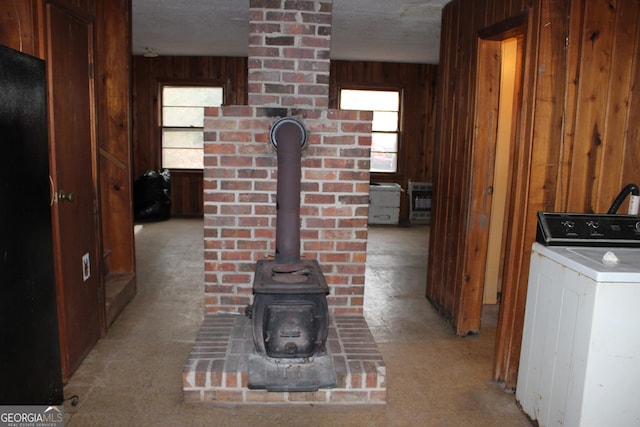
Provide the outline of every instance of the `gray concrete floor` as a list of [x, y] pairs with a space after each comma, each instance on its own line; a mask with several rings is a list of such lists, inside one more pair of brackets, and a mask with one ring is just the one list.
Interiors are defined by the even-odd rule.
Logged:
[[450, 324], [440, 317], [424, 297], [429, 226], [396, 227], [372, 226], [369, 231], [369, 245], [365, 294], [365, 316], [387, 364], [388, 400], [387, 405], [341, 406], [196, 406], [183, 404], [181, 374], [203, 316], [203, 239], [202, 220], [172, 219], [166, 222], [145, 224], [136, 237], [138, 285], [138, 294], [111, 327], [106, 337], [100, 340], [65, 387], [65, 397], [78, 396], [80, 401], [76, 407], [65, 401], [65, 426], [80, 426], [391, 426], [531, 426], [525, 415], [519, 410], [513, 396], [491, 380], [496, 308], [488, 307], [480, 336], [457, 338]]

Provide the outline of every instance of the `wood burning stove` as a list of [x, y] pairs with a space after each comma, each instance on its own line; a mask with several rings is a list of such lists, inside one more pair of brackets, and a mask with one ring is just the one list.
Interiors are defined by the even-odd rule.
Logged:
[[274, 260], [257, 261], [253, 287], [254, 300], [247, 313], [252, 319], [253, 334], [256, 356], [250, 359], [249, 388], [264, 388], [274, 391], [309, 391], [324, 387], [335, 386], [335, 372], [330, 358], [325, 351], [329, 322], [326, 295], [330, 292], [318, 262], [314, 260], [302, 260], [300, 256], [300, 202], [302, 149], [306, 143], [307, 135], [304, 126], [296, 119], [285, 117], [274, 122], [270, 134], [272, 145], [276, 148], [278, 161], [276, 239], [276, 252]]
[[281, 266], [272, 261], [259, 261], [256, 266], [256, 272], [254, 282], [254, 299], [252, 313], [254, 343], [258, 352], [273, 358], [305, 358], [324, 353], [328, 329], [328, 311], [326, 297], [328, 288], [317, 261], [306, 261], [297, 266], [300, 270], [288, 272], [278, 272]]

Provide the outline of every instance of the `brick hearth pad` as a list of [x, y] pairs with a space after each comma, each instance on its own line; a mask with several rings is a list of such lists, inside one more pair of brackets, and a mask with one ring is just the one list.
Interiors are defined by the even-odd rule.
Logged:
[[251, 321], [243, 315], [223, 314], [207, 314], [204, 319], [183, 372], [183, 390], [185, 403], [254, 404], [309, 404], [386, 404], [386, 367], [365, 319], [357, 316], [338, 316], [330, 318], [327, 349], [333, 359], [337, 376], [337, 387], [310, 392], [271, 392], [264, 390], [251, 390], [247, 388], [249, 355], [254, 352]]

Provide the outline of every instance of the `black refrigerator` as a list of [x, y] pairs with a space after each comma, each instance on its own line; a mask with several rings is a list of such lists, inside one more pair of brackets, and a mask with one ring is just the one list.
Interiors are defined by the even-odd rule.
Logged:
[[47, 127], [46, 73], [44, 61], [0, 45], [0, 405], [33, 405], [60, 404], [63, 399], [57, 316], [52, 236], [51, 197]]

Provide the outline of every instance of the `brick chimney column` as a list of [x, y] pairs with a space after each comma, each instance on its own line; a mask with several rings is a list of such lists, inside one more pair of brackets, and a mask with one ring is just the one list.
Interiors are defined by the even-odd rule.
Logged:
[[290, 108], [324, 109], [328, 107], [332, 5], [332, 0], [250, 0], [250, 20], [248, 74], [248, 104], [252, 106]]
[[248, 73], [248, 105], [233, 105], [205, 109], [204, 188], [205, 234], [205, 308], [207, 312], [242, 312], [251, 301], [253, 280], [256, 262], [275, 254], [277, 159], [269, 141], [270, 128], [277, 117], [291, 116], [301, 120], [310, 135], [302, 161], [301, 208], [301, 258], [318, 260], [331, 291], [328, 299], [330, 315], [363, 315], [369, 194], [371, 129], [372, 111], [328, 110], [332, 0], [250, 0], [250, 39]]

